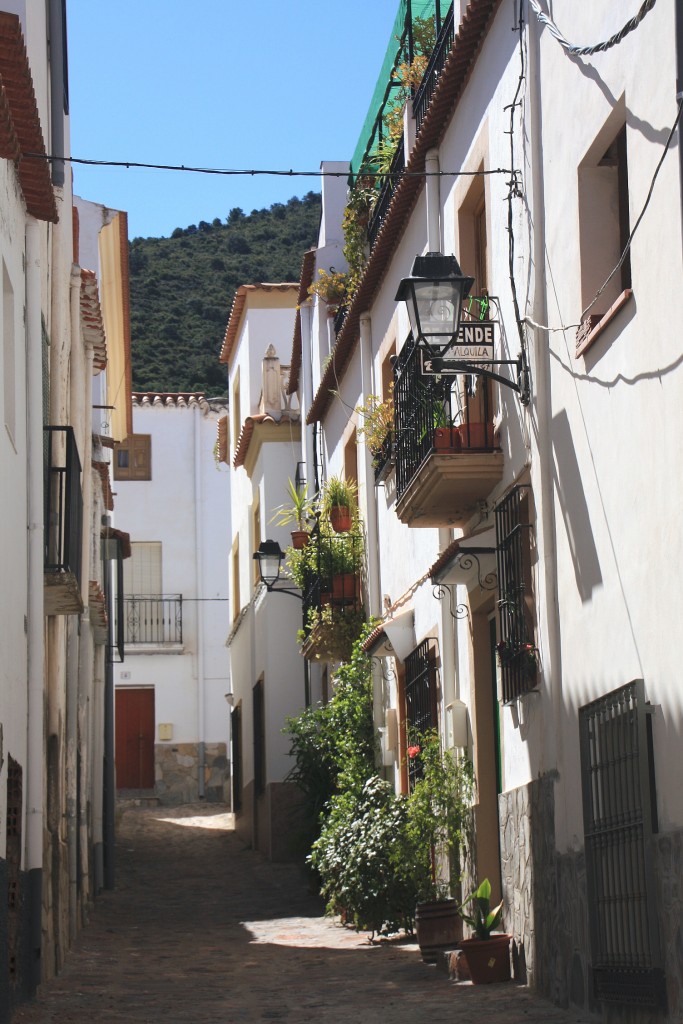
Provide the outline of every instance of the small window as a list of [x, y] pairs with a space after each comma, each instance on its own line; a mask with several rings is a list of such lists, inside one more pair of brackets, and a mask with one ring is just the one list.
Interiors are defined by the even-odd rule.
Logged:
[[[253, 550], [257, 551], [261, 542], [261, 522], [260, 503], [258, 494], [257, 493], [252, 513], [253, 533]], [[260, 579], [259, 559], [252, 559], [253, 575], [253, 582], [255, 587], [259, 583]]]
[[134, 434], [128, 436], [125, 441], [120, 444], [115, 451], [114, 460], [114, 480], [151, 480], [151, 434]]
[[358, 464], [357, 441], [357, 433], [355, 427], [344, 447], [344, 475], [346, 480], [358, 484]]
[[239, 538], [237, 538], [232, 553], [232, 621], [235, 622], [239, 616], [241, 608], [240, 593], [240, 569], [239, 546]]
[[495, 510], [498, 580], [499, 639], [496, 652], [501, 672], [503, 702], [507, 704], [537, 687], [537, 651], [534, 639], [534, 602], [532, 586], [532, 537], [530, 490], [529, 486], [516, 486], [499, 502]]
[[[578, 181], [581, 281], [581, 309], [586, 312], [577, 335], [577, 349], [581, 348], [586, 337], [614, 307], [624, 295], [628, 295], [632, 286], [630, 252], [626, 253], [622, 265], [618, 266], [630, 235], [627, 135], [626, 127], [622, 125], [607, 141], [603, 131], [578, 170]], [[596, 294], [603, 289], [596, 301]]]
[[4, 405], [4, 418], [6, 429], [14, 446], [16, 438], [16, 391], [15, 314], [14, 294], [7, 269], [3, 260], [2, 271], [3, 276], [2, 309]]

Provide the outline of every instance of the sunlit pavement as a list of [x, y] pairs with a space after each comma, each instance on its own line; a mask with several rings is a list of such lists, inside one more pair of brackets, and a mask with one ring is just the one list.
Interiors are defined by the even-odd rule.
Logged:
[[117, 889], [101, 896], [61, 975], [43, 986], [38, 999], [19, 1008], [12, 1019], [19, 1024], [140, 1024], [205, 1024], [228, 1024], [246, 1021], [326, 1022], [351, 1020], [356, 1024], [480, 1023], [485, 1018], [513, 1024], [582, 1024], [587, 1018], [555, 1007], [515, 984], [476, 986], [449, 980], [447, 974], [423, 963], [415, 944], [392, 941], [370, 944], [367, 937], [321, 916], [320, 902], [309, 893], [303, 873], [293, 865], [273, 865], [243, 846], [233, 833], [233, 816], [210, 804], [180, 808], [128, 808], [122, 815], [117, 835]]

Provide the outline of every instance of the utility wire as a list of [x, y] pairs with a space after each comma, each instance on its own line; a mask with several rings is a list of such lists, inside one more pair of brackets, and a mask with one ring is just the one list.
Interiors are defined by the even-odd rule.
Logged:
[[[323, 171], [319, 168], [315, 170], [241, 169], [213, 168], [183, 165], [160, 164], [131, 161], [100, 160], [38, 153], [24, 153], [21, 159], [35, 159], [99, 167], [116, 167], [128, 169], [141, 169], [162, 170], [221, 176], [249, 176], [314, 177], [348, 178], [350, 171]], [[364, 172], [363, 176], [385, 180], [389, 178], [401, 179], [405, 177], [469, 177], [517, 173], [505, 168], [470, 171], [424, 171]]]
[[561, 33], [549, 16], [544, 13], [537, 0], [529, 0], [530, 5], [535, 12], [540, 23], [548, 27], [550, 33], [571, 56], [589, 56], [599, 52], [603, 52], [620, 43], [625, 36], [636, 29], [647, 13], [654, 7], [656, 0], [644, 0], [637, 14], [626, 23], [624, 27], [605, 41], [591, 46], [580, 46], [570, 43]]

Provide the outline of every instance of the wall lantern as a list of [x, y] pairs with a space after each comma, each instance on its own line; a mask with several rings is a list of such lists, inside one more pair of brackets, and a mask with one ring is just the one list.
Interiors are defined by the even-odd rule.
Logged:
[[278, 542], [268, 539], [260, 543], [258, 550], [253, 555], [253, 560], [258, 561], [259, 575], [261, 580], [269, 593], [281, 593], [290, 594], [303, 602], [303, 595], [295, 588], [282, 585], [276, 586], [280, 582], [282, 563], [285, 557]]
[[462, 303], [469, 293], [474, 283], [474, 278], [464, 276], [455, 257], [431, 252], [415, 258], [411, 275], [400, 282], [395, 301], [405, 301], [409, 314], [413, 337], [417, 343], [428, 350], [431, 355], [442, 355], [455, 343], [459, 329]]

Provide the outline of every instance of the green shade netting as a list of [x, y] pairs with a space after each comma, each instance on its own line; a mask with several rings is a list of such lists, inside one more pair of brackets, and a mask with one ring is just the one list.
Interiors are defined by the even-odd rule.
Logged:
[[407, 41], [410, 22], [414, 23], [418, 20], [435, 19], [438, 10], [441, 22], [452, 5], [452, 0], [400, 0], [397, 14], [393, 26], [382, 65], [368, 110], [351, 163], [351, 181], [363, 164], [366, 153], [371, 152], [378, 140], [378, 120], [399, 101], [396, 96], [398, 90], [391, 85], [394, 70], [407, 56]]

